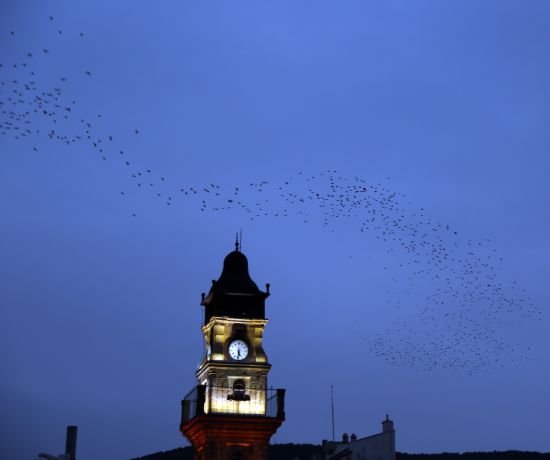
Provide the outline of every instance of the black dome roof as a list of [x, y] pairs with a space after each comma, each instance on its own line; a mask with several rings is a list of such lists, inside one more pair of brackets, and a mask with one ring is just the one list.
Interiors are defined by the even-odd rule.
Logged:
[[224, 260], [222, 272], [218, 280], [213, 280], [212, 285], [207, 295], [203, 294], [201, 303], [205, 308], [205, 324], [214, 316], [224, 316], [236, 318], [265, 319], [265, 300], [269, 295], [269, 284], [266, 284], [267, 292], [261, 291], [250, 276], [248, 268], [248, 261], [245, 255], [238, 250], [240, 245], [236, 244], [236, 249], [228, 254]]
[[248, 269], [248, 261], [246, 257], [242, 252], [236, 250], [231, 252], [224, 258], [223, 269], [219, 279], [215, 283], [216, 290], [220, 292], [235, 294], [257, 294], [261, 292], [254, 281], [250, 277]]

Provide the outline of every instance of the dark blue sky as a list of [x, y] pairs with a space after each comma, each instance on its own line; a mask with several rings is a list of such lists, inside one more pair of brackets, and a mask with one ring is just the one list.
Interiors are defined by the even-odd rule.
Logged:
[[[330, 437], [330, 384], [335, 386], [337, 433], [373, 434], [387, 412], [396, 421], [398, 450], [411, 452], [518, 449], [550, 451], [548, 416], [550, 371], [548, 300], [549, 247], [550, 5], [547, 1], [391, 1], [163, 2], [160, 7], [142, 2], [0, 2], [0, 216], [1, 458], [33, 458], [39, 451], [62, 452], [66, 424], [79, 425], [78, 458], [126, 458], [185, 445], [178, 431], [180, 398], [195, 384], [194, 372], [202, 354], [200, 295], [220, 273], [223, 257], [232, 249], [235, 232], [242, 228], [244, 251], [257, 284], [272, 283], [264, 347], [273, 365], [269, 384], [287, 389], [287, 419], [274, 442], [315, 442]], [[419, 230], [415, 242], [451, 254], [444, 265], [402, 244], [406, 228]], [[317, 193], [329, 200], [331, 178], [337, 183], [336, 206], [327, 216]], [[337, 199], [355, 193], [361, 183], [371, 208]], [[387, 220], [387, 200], [399, 200]], [[379, 219], [366, 230], [362, 225], [374, 214]], [[467, 284], [477, 278], [492, 287]]]

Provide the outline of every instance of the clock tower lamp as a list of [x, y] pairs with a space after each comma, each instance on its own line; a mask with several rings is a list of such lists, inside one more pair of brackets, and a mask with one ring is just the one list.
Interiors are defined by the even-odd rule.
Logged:
[[224, 260], [222, 273], [218, 280], [213, 280], [208, 295], [202, 294], [201, 304], [204, 308], [204, 322], [202, 328], [205, 344], [205, 354], [196, 371], [198, 385], [182, 400], [182, 414], [180, 430], [193, 446], [196, 460], [263, 460], [267, 458], [267, 448], [271, 437], [284, 420], [284, 400], [285, 390], [268, 388], [267, 377], [271, 365], [263, 348], [263, 334], [267, 321], [265, 317], [265, 300], [270, 295], [268, 283], [265, 292], [261, 291], [249, 275], [247, 258], [239, 249], [238, 241], [234, 249]]

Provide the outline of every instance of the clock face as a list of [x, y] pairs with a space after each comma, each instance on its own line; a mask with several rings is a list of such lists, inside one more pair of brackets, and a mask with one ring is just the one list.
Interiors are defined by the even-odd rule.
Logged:
[[229, 346], [229, 353], [230, 357], [236, 360], [241, 360], [245, 358], [248, 354], [248, 346], [244, 341], [240, 340], [234, 340]]

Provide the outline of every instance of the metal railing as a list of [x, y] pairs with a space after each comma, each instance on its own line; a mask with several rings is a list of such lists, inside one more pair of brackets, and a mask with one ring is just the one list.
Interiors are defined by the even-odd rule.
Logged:
[[250, 388], [236, 392], [232, 388], [203, 385], [197, 385], [182, 399], [181, 426], [197, 416], [220, 415], [242, 415], [285, 419], [284, 409], [285, 389]]

